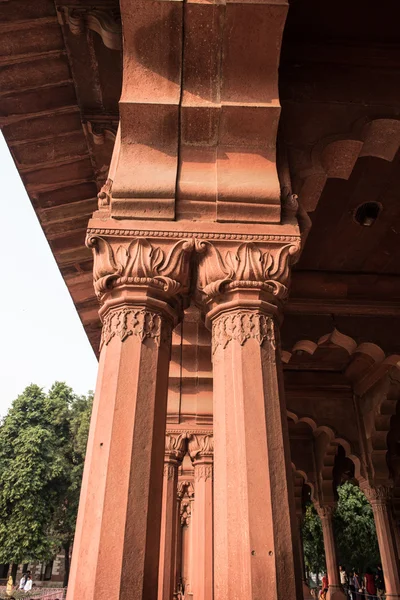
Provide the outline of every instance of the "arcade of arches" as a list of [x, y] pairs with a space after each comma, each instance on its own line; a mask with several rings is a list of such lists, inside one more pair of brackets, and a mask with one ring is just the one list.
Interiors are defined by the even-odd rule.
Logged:
[[299, 532], [302, 515], [302, 487], [308, 485], [322, 521], [331, 599], [342, 599], [332, 524], [336, 485], [350, 472], [372, 504], [388, 598], [400, 599], [400, 372], [400, 167], [400, 8], [398, 0], [230, 0], [214, 2], [206, 0], [3, 0], [0, 4], [1, 51], [0, 100], [2, 130], [47, 239], [100, 364], [72, 561], [68, 600], [171, 600], [181, 583], [192, 600], [286, 600], [308, 598]]

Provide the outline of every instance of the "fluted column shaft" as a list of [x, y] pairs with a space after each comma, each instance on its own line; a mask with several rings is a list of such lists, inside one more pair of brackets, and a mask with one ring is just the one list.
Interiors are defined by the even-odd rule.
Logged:
[[189, 452], [194, 464], [194, 482], [196, 503], [193, 521], [193, 527], [195, 558], [193, 565], [194, 569], [193, 592], [195, 600], [212, 600], [213, 596], [213, 439], [211, 434], [195, 434], [190, 437], [189, 444]]
[[186, 434], [181, 434], [167, 433], [166, 438], [162, 507], [161, 532], [160, 555], [158, 596], [158, 600], [171, 600], [174, 592], [174, 581], [175, 561], [177, 537], [177, 508], [176, 510], [177, 498], [178, 466], [184, 456]]
[[367, 486], [362, 488], [372, 507], [375, 523], [377, 536], [385, 582], [386, 597], [392, 599], [400, 599], [400, 567], [397, 553], [395, 535], [393, 528], [390, 509], [391, 488], [384, 486], [371, 487]]
[[339, 568], [333, 529], [333, 524], [332, 519], [335, 507], [332, 505], [324, 505], [326, 506], [317, 505], [316, 508], [321, 521], [324, 543], [326, 564], [329, 583], [329, 589], [328, 594], [329, 600], [345, 600], [345, 595], [341, 587], [340, 581]]

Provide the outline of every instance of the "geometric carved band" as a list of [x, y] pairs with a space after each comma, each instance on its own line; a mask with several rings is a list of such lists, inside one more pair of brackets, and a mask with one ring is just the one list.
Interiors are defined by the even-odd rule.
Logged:
[[213, 355], [220, 345], [224, 350], [231, 341], [237, 341], [243, 346], [248, 339], [255, 339], [261, 347], [265, 341], [269, 341], [274, 349], [275, 347], [275, 341], [273, 320], [268, 316], [250, 311], [240, 310], [226, 314], [222, 314], [215, 319], [212, 326], [212, 339]]
[[162, 325], [165, 334], [170, 335], [170, 325], [166, 322], [162, 323], [162, 317], [157, 313], [142, 309], [125, 308], [110, 310], [104, 318], [101, 345], [107, 345], [115, 335], [123, 341], [132, 335], [137, 336], [142, 342], [148, 338], [153, 338], [160, 346]]

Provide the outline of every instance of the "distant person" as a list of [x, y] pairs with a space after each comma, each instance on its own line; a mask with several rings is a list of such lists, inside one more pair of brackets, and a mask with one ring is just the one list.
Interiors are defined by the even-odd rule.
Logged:
[[329, 586], [329, 582], [327, 574], [325, 573], [322, 578], [322, 585], [320, 595], [319, 594], [320, 600], [325, 600], [328, 590]]
[[32, 586], [33, 584], [32, 579], [30, 575], [27, 575], [26, 581], [23, 589], [26, 593], [31, 591], [32, 590]]
[[27, 579], [28, 573], [24, 573], [21, 578], [19, 584], [19, 590], [23, 590]]
[[377, 590], [377, 595], [381, 598], [384, 596], [385, 592], [385, 588], [383, 571], [381, 565], [377, 565], [377, 573], [375, 579], [376, 586]]
[[355, 590], [355, 600], [361, 600], [363, 595], [363, 591], [362, 580], [357, 570], [355, 568], [353, 578]]
[[342, 587], [346, 594], [347, 594], [348, 588], [348, 577], [345, 568], [342, 566], [344, 565], [339, 565], [339, 569], [340, 581]]
[[364, 578], [364, 582], [368, 600], [373, 600], [373, 597], [377, 595], [377, 591], [375, 583], [375, 578], [370, 568], [367, 568], [366, 573]]
[[6, 594], [7, 596], [11, 596], [13, 591], [14, 584], [12, 575], [10, 575], [7, 581], [6, 590]]
[[349, 576], [349, 590], [352, 600], [356, 600], [356, 590], [354, 580], [354, 571], [350, 571]]

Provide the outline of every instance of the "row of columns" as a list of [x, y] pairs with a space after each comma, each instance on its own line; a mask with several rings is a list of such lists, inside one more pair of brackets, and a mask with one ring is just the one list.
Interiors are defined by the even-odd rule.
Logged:
[[[372, 486], [364, 483], [361, 487], [371, 505], [373, 511], [382, 567], [385, 581], [386, 597], [398, 600], [400, 596], [400, 567], [399, 556], [396, 546], [396, 535], [392, 517], [390, 501], [391, 495], [391, 488], [387, 486]], [[327, 573], [329, 582], [329, 600], [344, 600], [345, 596], [341, 587], [333, 524], [333, 515], [335, 508], [334, 504], [323, 504], [315, 503], [316, 508], [321, 521], [324, 543]]]
[[[209, 539], [209, 532], [203, 529], [214, 494], [213, 567], [211, 550], [206, 550], [197, 567], [203, 581], [213, 581], [214, 600], [302, 598], [300, 568], [297, 554], [289, 443], [280, 358], [279, 326], [280, 298], [286, 294], [290, 260], [299, 248], [298, 226], [289, 226], [292, 237], [278, 236], [264, 236], [259, 244], [224, 242], [225, 246], [203, 241], [173, 239], [174, 234], [149, 240], [139, 236], [130, 241], [119, 237], [114, 224], [107, 237], [106, 222], [100, 222], [102, 229], [89, 229], [88, 243], [94, 253], [94, 286], [102, 305], [100, 313], [103, 323], [102, 346], [71, 569], [67, 600], [157, 600], [160, 546], [171, 573], [173, 552], [172, 525], [161, 536], [161, 501], [174, 503], [177, 449], [172, 447], [166, 473], [172, 484], [163, 491], [168, 376], [172, 329], [181, 317], [194, 251], [198, 252], [197, 292], [206, 312], [206, 324], [212, 330], [214, 446], [214, 489], [207, 476], [207, 454], [191, 448], [202, 515], [193, 515], [193, 528], [199, 541]], [[171, 590], [171, 576], [163, 581], [162, 590]]]
[[[194, 595], [197, 600], [212, 600], [213, 596], [213, 437], [211, 432], [182, 433], [168, 432], [166, 436], [161, 532], [161, 539], [158, 600], [171, 600], [183, 584], [187, 596]], [[184, 480], [178, 483], [178, 467], [187, 449], [193, 462], [194, 483]]]
[[[161, 562], [159, 586], [159, 600], [170, 600], [177, 595], [182, 579], [182, 552], [186, 566], [183, 581], [187, 597], [193, 597], [197, 600], [212, 600], [213, 596], [212, 576], [213, 570], [213, 553], [212, 549], [213, 515], [212, 499], [213, 489], [213, 441], [212, 434], [203, 432], [198, 434], [167, 433], [164, 474], [163, 509], [161, 541]], [[384, 486], [373, 487], [364, 485], [363, 490], [371, 504], [373, 510], [385, 580], [387, 596], [398, 598], [400, 589], [398, 552], [396, 546], [396, 533], [390, 510], [390, 487]], [[344, 600], [345, 596], [341, 587], [333, 525], [334, 504], [323, 504], [315, 503], [322, 524], [329, 588], [329, 599]], [[312, 599], [306, 579], [302, 535], [302, 512], [301, 501], [296, 503], [298, 546], [298, 555], [300, 559], [304, 600]], [[185, 440], [186, 436], [190, 440], [188, 446], [189, 454], [193, 460], [194, 472], [194, 485], [185, 480], [177, 484], [178, 472], [178, 464], [183, 458], [186, 449]], [[173, 563], [164, 555], [168, 549], [170, 557], [175, 559]], [[182, 545], [182, 527], [185, 527]], [[162, 543], [168, 539], [170, 543], [166, 545]], [[173, 509], [177, 499], [177, 510]], [[176, 560], [180, 563], [176, 571]], [[170, 457], [172, 447], [174, 456]]]

